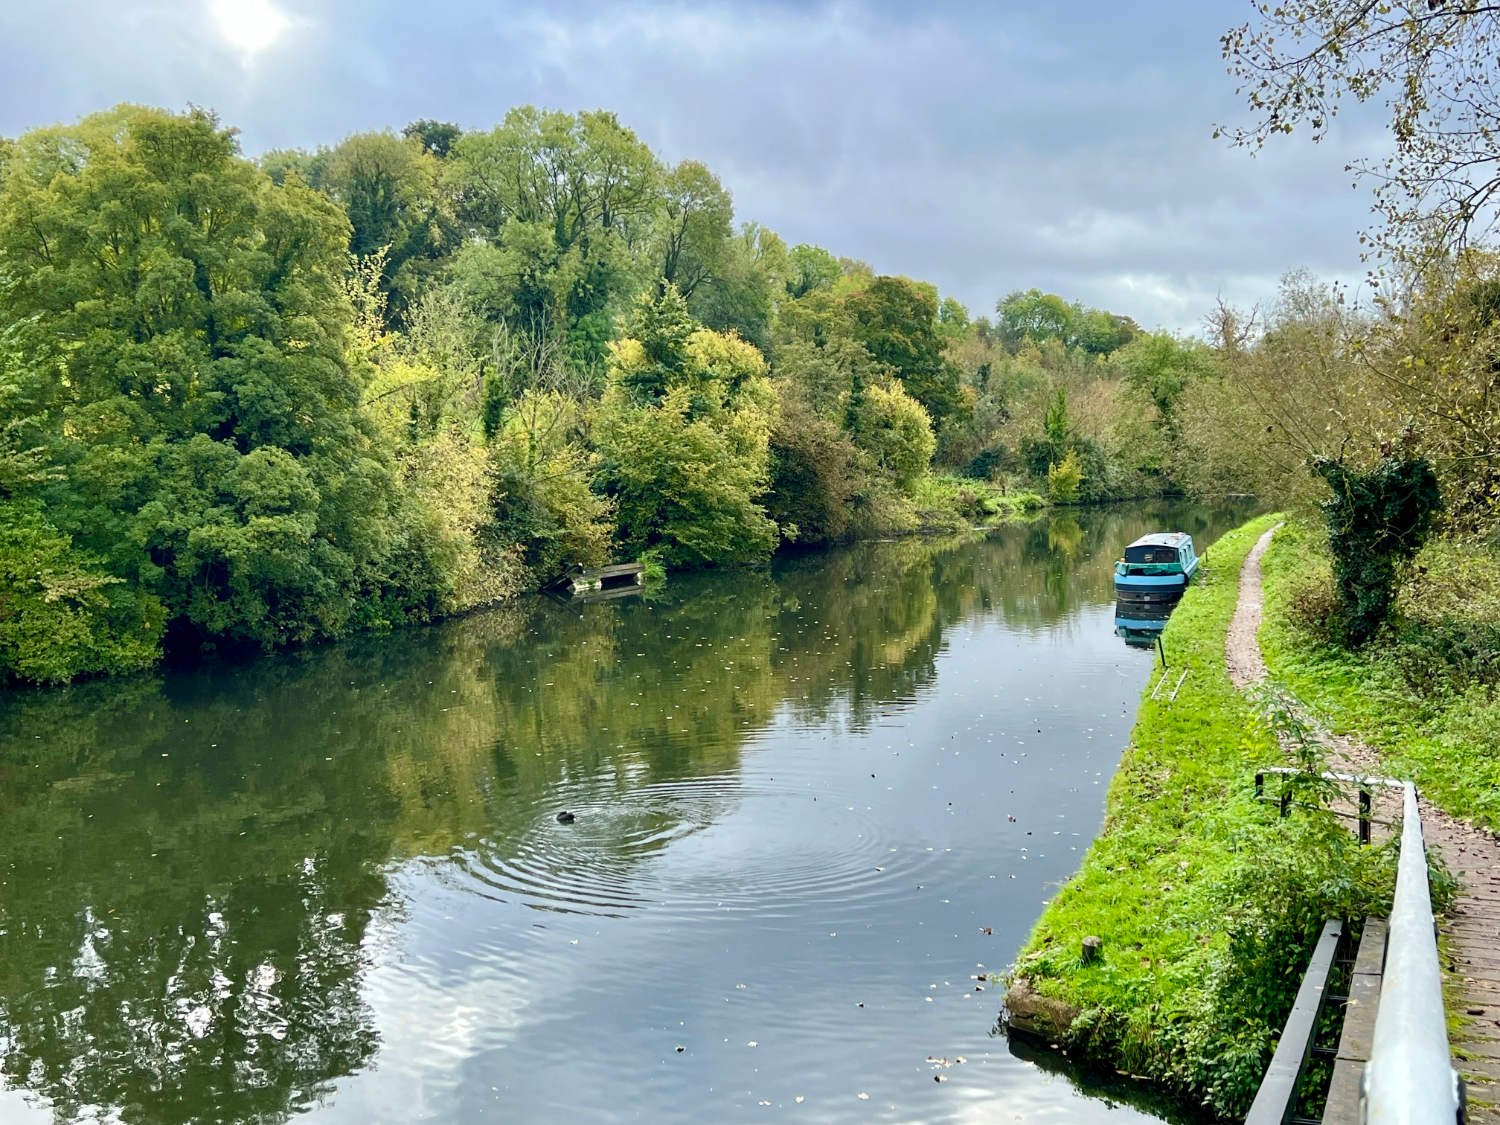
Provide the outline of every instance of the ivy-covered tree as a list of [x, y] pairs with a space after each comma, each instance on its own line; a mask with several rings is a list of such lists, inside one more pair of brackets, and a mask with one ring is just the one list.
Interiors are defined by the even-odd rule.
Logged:
[[1369, 640], [1389, 616], [1396, 594], [1399, 565], [1416, 554], [1428, 536], [1441, 503], [1437, 477], [1429, 463], [1419, 458], [1386, 455], [1367, 471], [1353, 468], [1339, 460], [1324, 459], [1314, 463], [1314, 470], [1327, 483], [1333, 494], [1322, 505], [1333, 561], [1341, 629], [1345, 639], [1355, 646]]

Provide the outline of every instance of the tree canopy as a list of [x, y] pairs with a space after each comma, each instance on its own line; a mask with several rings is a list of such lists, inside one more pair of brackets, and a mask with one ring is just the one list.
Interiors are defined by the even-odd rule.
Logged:
[[1229, 30], [1222, 38], [1222, 53], [1254, 117], [1248, 126], [1220, 128], [1236, 144], [1258, 148], [1274, 136], [1305, 129], [1315, 142], [1327, 137], [1344, 103], [1386, 98], [1393, 153], [1356, 162], [1351, 167], [1374, 182], [1375, 206], [1383, 225], [1370, 236], [1382, 250], [1461, 245], [1494, 229], [1496, 192], [1500, 190], [1500, 92], [1493, 63], [1500, 51], [1500, 9], [1479, 0], [1394, 0], [1385, 4], [1358, 0], [1256, 0], [1256, 19]]
[[[665, 163], [613, 114], [517, 107], [491, 130], [428, 119], [249, 161], [213, 114], [123, 106], [68, 127], [36, 130], [0, 145], [0, 676], [43, 681], [148, 666], [163, 654], [295, 643], [473, 608], [621, 554], [650, 554], [675, 567], [763, 560], [783, 539], [810, 542], [959, 525], [983, 517], [986, 489], [1043, 488], [1058, 463], [1079, 467], [1081, 501], [1160, 487], [1146, 396], [1116, 395], [1134, 375], [1109, 358], [1135, 330], [1129, 319], [1033, 291], [1002, 303], [999, 328], [934, 287], [736, 219], [730, 190], [701, 162]], [[934, 480], [934, 469], [994, 481], [962, 487]], [[1130, 436], [1112, 432], [1116, 407], [1142, 423]], [[1067, 401], [1066, 426], [1046, 426], [1048, 404]], [[1021, 316], [1027, 302], [1058, 320]]]

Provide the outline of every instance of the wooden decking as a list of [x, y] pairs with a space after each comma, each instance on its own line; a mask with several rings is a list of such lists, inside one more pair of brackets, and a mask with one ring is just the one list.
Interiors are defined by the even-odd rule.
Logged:
[[1467, 1080], [1470, 1125], [1500, 1125], [1500, 843], [1494, 835], [1450, 817], [1423, 802], [1422, 817], [1428, 846], [1440, 854], [1461, 886], [1455, 908], [1440, 921], [1440, 956], [1446, 974], [1450, 1016], [1459, 1016], [1463, 1026], [1450, 1038], [1456, 1064]]
[[1360, 1082], [1373, 1045], [1374, 1026], [1382, 979], [1387, 927], [1385, 919], [1367, 918], [1356, 954], [1343, 1013], [1343, 1024], [1323, 1113], [1323, 1125], [1357, 1125]]
[[644, 582], [644, 563], [630, 562], [589, 569], [576, 567], [550, 585], [548, 589], [558, 589], [593, 600], [602, 600], [603, 595], [617, 597], [636, 592]]

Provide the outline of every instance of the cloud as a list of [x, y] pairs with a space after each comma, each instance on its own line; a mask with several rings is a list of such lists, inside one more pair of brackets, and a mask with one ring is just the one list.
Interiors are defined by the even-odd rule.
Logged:
[[949, 3], [916, 8], [892, 3], [494, 3], [471, 0], [422, 8], [395, 0], [274, 0], [289, 26], [249, 58], [218, 32], [207, 0], [64, 0], [0, 14], [0, 133], [71, 118], [122, 100], [211, 105], [242, 131], [247, 151], [335, 142], [346, 133], [432, 116], [486, 128], [516, 104], [613, 109], [667, 160], [702, 159], [733, 191], [739, 217], [869, 262], [878, 270], [921, 277], [982, 313], [1006, 292], [1035, 285], [1174, 329], [1193, 329], [1217, 293], [1239, 302], [1267, 297], [1277, 275], [1294, 266], [1343, 279], [1360, 275], [1356, 233], [1367, 221], [1368, 197], [1349, 188], [1346, 162], [1385, 144], [1368, 115], [1342, 118], [1338, 135], [1320, 148], [1287, 138], [1256, 159], [1212, 138], [1212, 128], [1241, 112], [1216, 42], [1232, 15], [1212, 5], [1085, 3], [1019, 12]]

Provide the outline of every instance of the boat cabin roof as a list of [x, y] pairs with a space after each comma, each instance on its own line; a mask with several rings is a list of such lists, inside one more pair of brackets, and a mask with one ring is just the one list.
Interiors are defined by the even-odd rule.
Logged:
[[1185, 545], [1191, 545], [1191, 536], [1184, 532], [1161, 532], [1144, 535], [1133, 542], [1128, 547], [1151, 547], [1149, 546], [1180, 548]]

